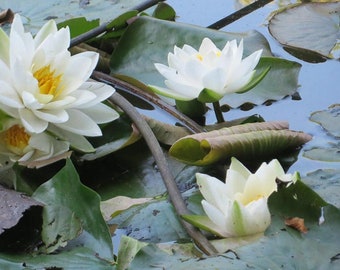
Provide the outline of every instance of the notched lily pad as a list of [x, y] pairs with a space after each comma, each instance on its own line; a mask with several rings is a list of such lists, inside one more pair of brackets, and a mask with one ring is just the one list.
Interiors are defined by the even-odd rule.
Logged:
[[266, 122], [262, 123], [251, 123], [213, 131], [204, 133], [200, 133], [184, 137], [173, 144], [169, 151], [170, 155], [182, 162], [198, 166], [211, 164], [233, 156], [241, 160], [248, 160], [261, 157], [266, 158], [295, 148], [311, 140], [311, 136], [302, 132], [288, 130], [288, 124], [285, 122]]
[[0, 185], [0, 250], [9, 250], [18, 249], [22, 250], [26, 248], [30, 245], [33, 247], [37, 242], [42, 224], [42, 214], [43, 204], [21, 193], [7, 189]]
[[340, 35], [340, 31], [339, 27], [340, 19], [339, 15], [340, 9], [340, 2], [335, 2], [333, 3], [328, 2], [324, 3], [305, 3], [297, 5], [292, 5], [279, 11], [270, 19], [269, 26], [269, 30], [272, 36], [279, 41], [282, 45], [287, 47], [291, 50], [298, 49], [306, 49], [306, 52], [318, 54], [330, 58], [334, 58], [338, 59], [340, 56], [340, 45], [339, 41]]
[[340, 104], [334, 104], [329, 107], [328, 110], [320, 111], [315, 112], [311, 115], [310, 120], [319, 124], [329, 133], [334, 136], [340, 138]]

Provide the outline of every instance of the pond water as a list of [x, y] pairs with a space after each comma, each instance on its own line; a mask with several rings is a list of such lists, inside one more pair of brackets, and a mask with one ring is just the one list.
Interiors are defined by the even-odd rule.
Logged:
[[[255, 107], [248, 111], [244, 111], [237, 109], [231, 110], [224, 114], [226, 120], [247, 116], [254, 114], [259, 114], [267, 121], [284, 120], [289, 121], [291, 130], [300, 130], [313, 135], [313, 140], [305, 145], [303, 149], [307, 149], [315, 145], [326, 144], [330, 141], [334, 141], [333, 137], [327, 135], [321, 126], [309, 120], [310, 114], [316, 111], [325, 110], [331, 105], [340, 102], [340, 93], [339, 88], [340, 78], [338, 74], [340, 66], [339, 60], [331, 60], [321, 63], [309, 63], [298, 59], [286, 52], [274, 38], [269, 33], [266, 24], [269, 16], [271, 12], [279, 8], [279, 3], [275, 1], [249, 14], [235, 22], [221, 29], [220, 31], [235, 32], [245, 32], [251, 30], [257, 30], [265, 36], [270, 44], [272, 52], [275, 56], [298, 62], [303, 65], [299, 75], [299, 84], [301, 85], [298, 90], [301, 100], [293, 100], [290, 96], [269, 106], [263, 105]], [[199, 1], [191, 0], [181, 1], [172, 0], [167, 1], [176, 11], [178, 16], [177, 21], [203, 26], [207, 26], [234, 12], [240, 5], [238, 1], [213, 0], [209, 1]], [[323, 162], [311, 160], [302, 156], [304, 151], [301, 151], [298, 160], [291, 166], [290, 171], [298, 171], [303, 175], [316, 170], [329, 168], [340, 169], [340, 162]], [[214, 116], [208, 114], [207, 121], [214, 121]], [[293, 3], [296, 1], [289, 1]]]

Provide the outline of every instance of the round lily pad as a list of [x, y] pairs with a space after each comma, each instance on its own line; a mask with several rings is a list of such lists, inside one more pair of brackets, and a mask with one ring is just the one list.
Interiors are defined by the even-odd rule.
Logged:
[[270, 19], [269, 26], [269, 30], [272, 36], [291, 52], [293, 50], [302, 52], [301, 49], [311, 53], [318, 54], [330, 58], [340, 58], [340, 44], [339, 40], [340, 36], [339, 22], [340, 2], [327, 2], [325, 3], [305, 3], [296, 5], [292, 5], [279, 11]]

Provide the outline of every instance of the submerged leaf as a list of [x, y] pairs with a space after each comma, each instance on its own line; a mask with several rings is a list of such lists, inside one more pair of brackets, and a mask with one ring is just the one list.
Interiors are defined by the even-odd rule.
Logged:
[[280, 11], [272, 17], [269, 23], [269, 31], [281, 44], [290, 48], [297, 48], [309, 50], [330, 58], [340, 58], [339, 42], [340, 32], [339, 26], [340, 20], [339, 21], [340, 2], [327, 3], [304, 3], [297, 5], [290, 6]]
[[204, 133], [200, 133], [184, 137], [173, 144], [169, 151], [170, 155], [185, 163], [196, 165], [208, 165], [233, 156], [242, 160], [249, 160], [253, 158], [268, 157], [273, 156], [287, 150], [296, 148], [310, 140], [311, 136], [305, 133], [288, 130], [288, 124], [284, 122], [267, 122], [263, 123], [251, 123], [213, 131]]

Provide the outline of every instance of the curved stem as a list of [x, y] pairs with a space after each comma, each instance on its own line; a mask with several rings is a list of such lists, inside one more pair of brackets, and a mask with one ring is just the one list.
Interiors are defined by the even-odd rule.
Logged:
[[[131, 119], [137, 127], [141, 133], [155, 159], [165, 185], [169, 194], [172, 203], [174, 207], [176, 212], [179, 216], [189, 214], [189, 212], [178, 188], [168, 165], [167, 161], [159, 144], [156, 138], [151, 129], [132, 104], [129, 103], [126, 99], [116, 92], [108, 99], [113, 103], [120, 107]], [[185, 221], [179, 217], [180, 221], [190, 237], [191, 237], [195, 243], [202, 251], [208, 255], [216, 254], [218, 252], [216, 250], [202, 233], [193, 226]]]
[[210, 25], [206, 28], [216, 29], [217, 30], [222, 28], [232, 23], [246, 15], [254, 11], [259, 8], [260, 8], [269, 3], [273, 1], [274, 0], [258, 0], [248, 5], [233, 13]]
[[124, 91], [134, 95], [147, 101], [152, 103], [168, 113], [178, 119], [181, 124], [182, 124], [189, 130], [193, 133], [200, 133], [205, 131], [205, 129], [199, 125], [194, 121], [174, 108], [174, 107], [165, 102], [156, 96], [150, 94], [135, 86], [117, 78], [101, 72], [94, 71], [92, 75], [93, 79], [109, 84]]
[[218, 123], [223, 123], [225, 121], [223, 115], [223, 113], [222, 113], [219, 101], [215, 101], [217, 102], [213, 102], [213, 106], [216, 118]]
[[[70, 43], [70, 47], [72, 47], [86, 41], [99, 35], [111, 29], [107, 29], [110, 22], [106, 22], [108, 23], [104, 23], [97, 27], [72, 39]], [[140, 12], [146, 10], [146, 9], [155, 5], [161, 2], [166, 1], [164, 0], [148, 0], [132, 8], [131, 10], [136, 10]]]

